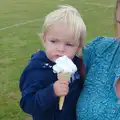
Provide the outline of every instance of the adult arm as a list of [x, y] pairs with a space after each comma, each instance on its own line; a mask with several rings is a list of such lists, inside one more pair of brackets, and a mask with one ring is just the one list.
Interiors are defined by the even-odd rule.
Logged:
[[86, 73], [86, 75], [93, 64], [95, 59], [96, 59], [97, 56], [102, 56], [102, 55], [104, 52], [105, 51], [112, 45], [113, 47], [116, 42], [117, 45], [117, 40], [116, 38], [108, 37], [99, 36], [94, 39], [83, 48], [82, 52], [84, 65], [85, 65]]

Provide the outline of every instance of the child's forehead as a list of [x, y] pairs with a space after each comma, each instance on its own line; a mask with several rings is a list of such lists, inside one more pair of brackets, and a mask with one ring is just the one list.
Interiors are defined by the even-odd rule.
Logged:
[[[51, 24], [50, 28], [55, 30], [58, 31], [58, 30], [62, 30], [65, 29], [65, 30], [67, 29], [68, 31], [72, 28], [70, 27], [71, 25], [69, 25], [69, 24], [63, 21], [55, 22], [54, 24]], [[67, 32], [67, 31], [66, 32]]]
[[63, 38], [68, 39], [72, 38], [73, 40], [74, 36], [74, 31], [67, 25], [63, 23], [64, 24], [60, 23], [56, 23], [58, 24], [51, 25], [47, 32], [47, 34], [53, 37], [58, 38]]
[[47, 36], [49, 39], [53, 39], [58, 41], [61, 40], [69, 41], [73, 41], [75, 38], [73, 34], [70, 34], [63, 31], [64, 32], [59, 31], [61, 32], [57, 31], [54, 31], [56, 32], [51, 32], [49, 35], [49, 32]]

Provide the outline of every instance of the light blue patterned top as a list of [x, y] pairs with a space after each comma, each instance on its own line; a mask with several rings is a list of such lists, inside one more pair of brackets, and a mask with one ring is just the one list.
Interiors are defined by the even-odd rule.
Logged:
[[86, 68], [86, 78], [83, 90], [78, 100], [77, 107], [77, 120], [120, 120], [120, 100], [116, 95], [115, 84], [120, 76], [120, 40], [118, 40], [114, 38], [100, 37], [98, 37], [89, 44], [84, 47], [83, 52], [83, 57]]

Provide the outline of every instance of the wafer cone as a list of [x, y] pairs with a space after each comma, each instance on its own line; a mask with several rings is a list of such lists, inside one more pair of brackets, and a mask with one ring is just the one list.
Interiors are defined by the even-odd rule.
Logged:
[[[68, 72], [60, 72], [62, 73], [58, 73], [58, 79], [65, 80], [69, 81], [71, 76], [72, 75]], [[59, 110], [63, 110], [62, 109], [64, 102], [65, 96], [61, 96], [59, 100]]]

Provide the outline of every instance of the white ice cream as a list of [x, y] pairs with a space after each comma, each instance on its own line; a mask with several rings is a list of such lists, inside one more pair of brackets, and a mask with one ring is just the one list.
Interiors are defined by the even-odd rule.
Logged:
[[72, 74], [76, 72], [77, 71], [77, 67], [76, 66], [72, 61], [71, 59], [70, 59], [66, 56], [61, 56], [63, 57], [58, 57], [60, 58], [56, 59], [55, 63], [56, 63], [53, 67], [53, 71], [57, 73], [62, 72], [68, 72]]

